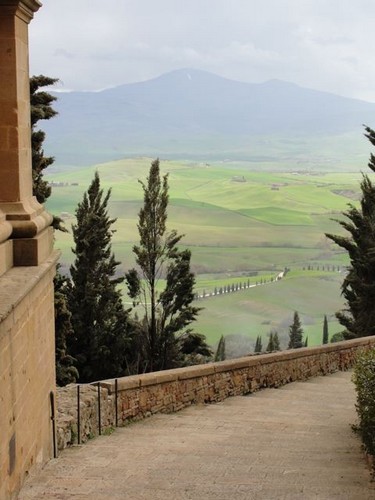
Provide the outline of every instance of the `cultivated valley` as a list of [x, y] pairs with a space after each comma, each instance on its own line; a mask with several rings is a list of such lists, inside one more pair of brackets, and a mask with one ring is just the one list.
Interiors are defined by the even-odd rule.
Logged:
[[[308, 345], [321, 344], [324, 314], [328, 319], [330, 336], [342, 330], [334, 314], [344, 306], [340, 291], [348, 259], [347, 254], [325, 237], [325, 233], [339, 233], [343, 230], [333, 219], [340, 218], [348, 203], [356, 203], [360, 196], [361, 169], [366, 167], [369, 151], [368, 142], [362, 138], [362, 122], [370, 124], [375, 112], [374, 104], [305, 88], [283, 81], [273, 80], [258, 84], [243, 83], [195, 69], [180, 69], [149, 80], [94, 92], [59, 93], [54, 104], [60, 116], [43, 124], [48, 136], [47, 148], [56, 158], [56, 163], [45, 174], [52, 184], [53, 194], [48, 201], [48, 210], [63, 218], [68, 229], [74, 221], [75, 208], [97, 169], [104, 189], [112, 189], [109, 207], [111, 216], [117, 218], [112, 248], [121, 263], [117, 271], [123, 273], [134, 266], [133, 246], [138, 240], [138, 213], [142, 203], [142, 188], [138, 181], [146, 178], [152, 159], [160, 157], [162, 174], [169, 173], [170, 199], [168, 210], [168, 228], [185, 235], [181, 243], [192, 252], [192, 269], [196, 276], [197, 305], [203, 308], [194, 324], [195, 329], [205, 335], [210, 345], [215, 348], [221, 336], [226, 336], [226, 356], [238, 356], [253, 351], [257, 336], [261, 335], [265, 346], [271, 330], [278, 332], [282, 348], [287, 347], [293, 311], [299, 312]], [[57, 233], [57, 245], [62, 251], [62, 268], [66, 273], [73, 259], [71, 234]], [[130, 308], [131, 302], [124, 290], [124, 300]], [[280, 281], [276, 279], [285, 269], [289, 270]]]
[[[294, 310], [299, 311], [305, 335], [309, 337], [309, 345], [321, 344], [324, 314], [328, 316], [330, 336], [342, 329], [333, 314], [344, 305], [339, 290], [348, 256], [324, 236], [324, 232], [339, 233], [341, 228], [332, 218], [342, 218], [341, 213], [349, 202], [355, 203], [359, 195], [360, 172], [310, 173], [303, 169], [284, 172], [265, 170], [262, 164], [256, 165], [244, 162], [204, 162], [168, 160], [161, 160], [161, 172], [169, 174], [170, 200], [168, 215], [168, 227], [184, 234], [182, 243], [192, 251], [192, 267], [196, 275], [196, 293], [202, 297], [196, 302], [203, 308], [195, 325], [196, 330], [206, 335], [209, 343], [215, 347], [221, 335], [227, 336], [227, 355], [239, 355], [253, 350], [256, 337], [262, 334], [264, 345], [271, 329], [277, 330], [284, 348], [287, 344], [288, 330]], [[134, 265], [132, 247], [138, 240], [137, 219], [142, 200], [142, 189], [137, 180], [145, 178], [151, 162], [151, 158], [133, 158], [87, 167], [63, 169], [57, 167], [51, 168], [47, 178], [53, 185], [53, 195], [48, 202], [48, 209], [54, 214], [62, 216], [68, 229], [74, 221], [74, 209], [97, 169], [104, 189], [111, 188], [110, 215], [117, 218], [113, 240], [113, 248], [122, 273]], [[66, 271], [73, 259], [71, 234], [56, 232], [56, 246], [62, 250], [62, 264]], [[291, 269], [280, 281], [275, 278], [286, 268]], [[218, 295], [227, 287], [238, 291]]]

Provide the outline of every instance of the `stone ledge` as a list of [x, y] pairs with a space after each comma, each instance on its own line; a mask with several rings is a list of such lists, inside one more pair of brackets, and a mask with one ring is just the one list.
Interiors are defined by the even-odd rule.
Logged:
[[55, 266], [60, 255], [60, 251], [54, 250], [47, 260], [38, 266], [13, 267], [0, 277], [0, 322], [4, 321], [12, 312], [16, 307], [30, 292], [51, 269]]
[[[276, 362], [289, 361], [296, 360], [304, 358], [308, 359], [321, 354], [336, 352], [344, 352], [351, 349], [363, 346], [364, 347], [375, 344], [374, 337], [363, 337], [364, 338], [344, 341], [331, 344], [275, 352], [266, 354], [252, 355], [246, 356], [239, 358], [201, 365], [197, 365], [169, 370], [118, 378], [118, 391], [161, 384], [167, 382], [192, 379], [217, 373], [229, 372], [251, 367], [272, 364]], [[114, 379], [109, 379], [101, 382], [102, 386], [108, 389], [109, 393], [115, 392], [115, 383]]]

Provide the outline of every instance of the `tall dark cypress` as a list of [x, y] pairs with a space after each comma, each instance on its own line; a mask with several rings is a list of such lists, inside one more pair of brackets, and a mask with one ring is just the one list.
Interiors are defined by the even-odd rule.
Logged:
[[274, 334], [274, 333], [272, 330], [269, 335], [269, 340], [266, 348], [266, 352], [271, 352], [275, 351]]
[[76, 211], [77, 222], [72, 227], [75, 246], [73, 250], [76, 257], [74, 263], [70, 268], [72, 285], [69, 296], [69, 307], [72, 314], [72, 324], [75, 332], [69, 343], [69, 351], [76, 359], [81, 382], [85, 382], [123, 375], [126, 371], [131, 340], [126, 312], [123, 305], [118, 285], [123, 281], [124, 277], [116, 277], [117, 262], [111, 248], [114, 220], [109, 217], [107, 208], [111, 190], [104, 194], [100, 186], [99, 174], [95, 172], [95, 176], [87, 192], [84, 193], [82, 202], [78, 204]]
[[214, 358], [214, 362], [223, 361], [226, 359], [225, 344], [225, 338], [223, 334], [220, 338], [217, 348]]
[[258, 336], [257, 336], [255, 345], [254, 349], [254, 353], [261, 353], [263, 348], [262, 343], [262, 339], [260, 335]]
[[63, 386], [69, 383], [73, 383], [77, 381], [79, 377], [78, 371], [75, 366], [76, 360], [69, 354], [67, 346], [69, 339], [74, 333], [71, 321], [71, 314], [68, 308], [68, 298], [69, 280], [60, 274], [58, 268], [54, 281], [54, 294], [55, 316], [55, 347], [56, 369], [56, 382], [58, 386]]
[[57, 114], [52, 105], [56, 99], [56, 97], [45, 91], [38, 90], [44, 87], [53, 85], [58, 79], [49, 77], [42, 75], [30, 77], [30, 100], [31, 122], [32, 167], [33, 187], [33, 194], [41, 204], [51, 195], [51, 189], [47, 182], [43, 178], [44, 170], [54, 162], [54, 157], [48, 157], [44, 155], [43, 145], [45, 138], [45, 132], [35, 127], [40, 120], [48, 120]]
[[290, 325], [289, 330], [289, 341], [288, 348], [290, 349], [295, 348], [299, 348], [303, 347], [303, 331], [300, 320], [299, 315], [297, 311], [295, 311], [294, 314], [293, 319], [293, 323]]
[[[342, 236], [329, 234], [325, 235], [348, 252], [350, 263], [341, 288], [342, 294], [346, 301], [346, 308], [336, 313], [336, 316], [345, 329], [343, 333], [344, 338], [347, 339], [375, 335], [375, 310], [374, 306], [375, 300], [375, 187], [368, 175], [362, 173], [362, 181], [360, 185], [362, 193], [359, 208], [349, 203], [347, 211], [343, 213], [347, 220], [337, 221], [349, 234], [349, 236]], [[375, 146], [375, 133], [370, 127], [365, 127], [367, 139]], [[375, 172], [375, 156], [371, 154], [368, 166], [372, 172]]]
[[[160, 176], [159, 160], [155, 160], [151, 166], [146, 183], [141, 182], [144, 194], [144, 202], [139, 214], [138, 228], [140, 240], [133, 248], [138, 268], [132, 269], [125, 275], [130, 297], [137, 303], [141, 303], [145, 312], [139, 323], [139, 331], [143, 338], [143, 358], [138, 371], [151, 371], [167, 369], [184, 364], [184, 356], [196, 354], [207, 355], [210, 351], [203, 336], [192, 332], [189, 326], [196, 318], [200, 308], [193, 306], [195, 278], [190, 268], [191, 253], [188, 249], [180, 250], [177, 246], [182, 237], [175, 230], [167, 231], [168, 183], [168, 176]], [[161, 278], [165, 279], [165, 288], [157, 288]]]
[[328, 344], [329, 335], [328, 332], [328, 322], [327, 317], [328, 316], [324, 315], [323, 329], [323, 333], [322, 344]]

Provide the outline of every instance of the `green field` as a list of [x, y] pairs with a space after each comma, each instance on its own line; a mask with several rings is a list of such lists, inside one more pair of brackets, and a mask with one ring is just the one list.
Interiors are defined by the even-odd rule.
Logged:
[[[342, 329], [334, 316], [334, 312], [343, 306], [340, 294], [340, 286], [342, 279], [342, 274], [338, 272], [308, 271], [291, 271], [284, 279], [228, 294], [211, 297], [197, 301], [199, 305], [205, 308], [198, 318], [197, 329], [206, 335], [211, 344], [217, 343], [218, 335], [231, 335], [229, 341], [234, 352], [239, 346], [246, 345], [248, 350], [252, 350], [257, 335], [262, 335], [264, 347], [268, 340], [267, 336], [272, 329], [278, 331], [282, 346], [287, 348], [288, 338], [288, 328], [292, 321], [293, 311], [298, 310], [303, 326], [304, 332], [308, 337], [310, 346], [321, 344], [324, 313], [327, 314], [330, 336]], [[247, 336], [251, 341], [245, 342]]]
[[[255, 284], [255, 273], [261, 279], [269, 280], [287, 267], [292, 270], [284, 280], [225, 295], [212, 297], [200, 301], [203, 309], [196, 327], [215, 345], [221, 334], [243, 336], [252, 341], [259, 334], [266, 335], [271, 328], [276, 328], [285, 337], [294, 310], [299, 310], [310, 345], [320, 343], [323, 314], [330, 317], [330, 335], [340, 329], [333, 317], [334, 312], [343, 305], [339, 289], [343, 274], [327, 271], [327, 266], [344, 266], [348, 257], [323, 236], [325, 232], [339, 232], [340, 226], [331, 218], [339, 218], [349, 202], [355, 203], [359, 195], [360, 172], [346, 173], [271, 172], [258, 171], [245, 162], [233, 164], [226, 162], [211, 163], [184, 161], [161, 161], [161, 171], [169, 174], [170, 199], [168, 226], [186, 235], [181, 242], [192, 251], [192, 266], [197, 278], [197, 292], [213, 292], [215, 287], [250, 280]], [[112, 189], [110, 212], [116, 219], [113, 249], [123, 272], [134, 265], [131, 247], [137, 240], [137, 215], [142, 202], [142, 189], [137, 180], [146, 178], [151, 160], [145, 157], [118, 161], [91, 167], [65, 170], [52, 167], [47, 179], [64, 186], [55, 186], [47, 207], [51, 212], [64, 218], [68, 229], [74, 221], [75, 208], [90, 183], [95, 169], [99, 171], [103, 187]], [[56, 246], [62, 250], [63, 269], [67, 269], [73, 259], [71, 234], [56, 233]], [[307, 271], [308, 266], [315, 268], [321, 271]]]

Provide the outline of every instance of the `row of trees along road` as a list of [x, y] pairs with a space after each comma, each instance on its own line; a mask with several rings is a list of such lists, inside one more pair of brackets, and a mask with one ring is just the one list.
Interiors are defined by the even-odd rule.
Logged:
[[[97, 173], [76, 212], [77, 222], [73, 227], [75, 261], [71, 269], [71, 279], [58, 274], [55, 281], [56, 351], [57, 372], [60, 383], [66, 383], [77, 378], [79, 371], [79, 380], [84, 381], [174, 367], [197, 360], [197, 356], [208, 356], [212, 354], [202, 335], [193, 332], [189, 327], [199, 313], [199, 308], [193, 306], [194, 275], [190, 271], [190, 251], [177, 248], [181, 237], [176, 231], [167, 232], [168, 180], [167, 175], [160, 179], [159, 160], [152, 163], [147, 183], [142, 183], [144, 194], [144, 204], [139, 214], [140, 243], [133, 248], [137, 266], [126, 274], [128, 289], [135, 306], [142, 307], [144, 316], [130, 316], [129, 311], [125, 310], [118, 287], [125, 278], [117, 276], [116, 269], [118, 264], [111, 250], [112, 226], [116, 220], [109, 218], [107, 210], [110, 192], [104, 194], [100, 187], [100, 180]], [[352, 338], [375, 334], [375, 311], [373, 307], [375, 296], [375, 188], [368, 176], [364, 174], [361, 185], [362, 195], [359, 209], [351, 204], [344, 214], [348, 220], [338, 221], [350, 236], [325, 234], [349, 253], [350, 265], [342, 286], [347, 308], [335, 314], [345, 328], [343, 338]], [[43, 75], [30, 78], [31, 125], [33, 193], [42, 203], [51, 195], [51, 188], [43, 178], [43, 171], [54, 162], [54, 157], [44, 157], [43, 143], [45, 138], [44, 132], [35, 128], [39, 120], [49, 119], [57, 114], [52, 107], [55, 97], [40, 89], [58, 81]], [[290, 328], [290, 347], [302, 347], [302, 329], [297, 312]], [[366, 126], [366, 136], [375, 146], [375, 132]], [[157, 281], [165, 277], [165, 288], [158, 293]], [[368, 167], [375, 173], [375, 157], [372, 153]], [[54, 217], [54, 227], [63, 231], [60, 218]], [[323, 342], [327, 342], [326, 317]], [[223, 358], [226, 347], [222, 347], [218, 357]]]

